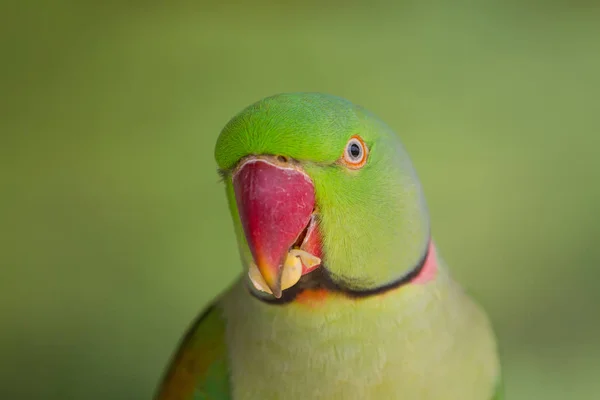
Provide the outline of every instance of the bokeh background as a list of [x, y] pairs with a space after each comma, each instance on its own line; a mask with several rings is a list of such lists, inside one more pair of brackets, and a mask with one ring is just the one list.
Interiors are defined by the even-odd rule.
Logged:
[[593, 1], [348, 1], [283, 3], [261, 0], [246, 3], [129, 1], [48, 2], [22, 1], [2, 5], [0, 83], [0, 399], [149, 399], [179, 339], [194, 316], [240, 272], [232, 228], [212, 156], [219, 129], [240, 109], [265, 96], [284, 91], [321, 91], [343, 96], [376, 112], [399, 132], [412, 157], [428, 196], [436, 241], [458, 280], [477, 296], [490, 313], [500, 339], [508, 399], [600, 399], [600, 211], [600, 7]]

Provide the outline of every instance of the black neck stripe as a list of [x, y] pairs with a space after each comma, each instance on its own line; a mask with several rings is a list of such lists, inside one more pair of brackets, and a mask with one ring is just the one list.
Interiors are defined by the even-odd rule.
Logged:
[[254, 297], [266, 303], [276, 305], [283, 305], [294, 301], [298, 295], [306, 290], [313, 290], [324, 289], [329, 292], [336, 293], [340, 293], [350, 298], [359, 299], [379, 295], [396, 289], [414, 280], [421, 272], [429, 255], [429, 241], [423, 255], [410, 272], [398, 279], [384, 285], [368, 289], [352, 289], [343, 284], [343, 280], [338, 283], [334, 282], [330, 274], [322, 266], [303, 276], [297, 284], [290, 288], [283, 291], [281, 298], [267, 297], [263, 297], [256, 293], [249, 287], [247, 288]]

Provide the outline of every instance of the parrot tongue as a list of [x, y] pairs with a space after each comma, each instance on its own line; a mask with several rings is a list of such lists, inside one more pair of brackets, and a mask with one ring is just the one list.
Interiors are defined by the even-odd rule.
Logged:
[[[257, 289], [272, 294], [277, 298], [281, 297], [282, 291], [296, 284], [302, 275], [317, 267], [321, 262], [320, 255], [320, 241], [313, 216], [315, 201], [314, 185], [311, 179], [302, 171], [285, 162], [279, 162], [270, 158], [249, 158], [240, 165], [233, 174], [233, 184], [238, 211], [245, 236], [254, 260], [248, 270], [249, 278]], [[317, 256], [307, 252], [312, 250]]]

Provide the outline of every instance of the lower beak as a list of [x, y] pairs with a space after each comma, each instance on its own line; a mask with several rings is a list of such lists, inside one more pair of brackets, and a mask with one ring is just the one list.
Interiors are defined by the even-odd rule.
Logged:
[[[256, 268], [260, 276], [255, 276], [254, 282], [261, 279], [275, 297], [281, 297], [282, 290], [292, 285], [285, 281], [295, 280], [292, 284], [299, 280], [302, 269], [302, 261], [314, 264], [320, 263], [320, 259], [316, 258], [310, 261], [310, 254], [292, 249], [301, 239], [310, 223], [315, 203], [315, 195], [313, 182], [304, 172], [286, 163], [280, 163], [269, 158], [250, 158], [243, 162], [233, 174], [233, 183], [238, 212], [247, 242], [253, 257]], [[251, 266], [250, 275], [252, 280], [254, 266]]]

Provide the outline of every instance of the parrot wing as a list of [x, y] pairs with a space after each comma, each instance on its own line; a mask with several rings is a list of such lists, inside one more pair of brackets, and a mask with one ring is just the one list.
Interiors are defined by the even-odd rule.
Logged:
[[229, 372], [225, 339], [225, 322], [220, 313], [220, 309], [214, 304], [206, 309], [192, 325], [181, 342], [177, 351], [174, 356], [154, 400], [231, 400], [230, 390]]

